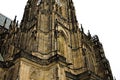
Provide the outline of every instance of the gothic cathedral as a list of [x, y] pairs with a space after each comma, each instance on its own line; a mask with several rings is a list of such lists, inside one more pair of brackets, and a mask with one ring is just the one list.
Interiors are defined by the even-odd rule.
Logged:
[[[23, 18], [21, 21], [20, 26], [18, 23], [16, 19], [12, 20], [3, 17], [0, 21], [0, 80], [113, 80], [113, 78], [109, 63], [105, 56], [103, 48], [101, 44], [97, 35], [93, 36], [92, 37], [89, 31], [86, 35], [82, 26], [82, 24], [80, 29], [76, 19], [75, 10], [72, 0], [28, 0], [24, 11]], [[9, 24], [9, 28], [5, 26]]]

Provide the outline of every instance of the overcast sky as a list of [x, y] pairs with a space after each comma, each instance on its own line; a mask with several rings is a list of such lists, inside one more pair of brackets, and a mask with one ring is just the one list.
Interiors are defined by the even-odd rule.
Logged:
[[[100, 40], [102, 43], [104, 48], [105, 54], [107, 58], [110, 62], [110, 64], [112, 69], [113, 75], [117, 78], [115, 79], [120, 80], [120, 47], [120, 28], [119, 30], [120, 24], [120, 0], [75, 0], [73, 1], [76, 9], [77, 18], [79, 22], [79, 24], [83, 24], [86, 34], [89, 29], [92, 35], [98, 34], [97, 35], [99, 36]], [[27, 1], [28, 0], [0, 0], [0, 13], [1, 13], [8, 17], [12, 19], [14, 19], [15, 14], [16, 15], [18, 16], [18, 20], [20, 21], [22, 17], [24, 10], [25, 5]]]

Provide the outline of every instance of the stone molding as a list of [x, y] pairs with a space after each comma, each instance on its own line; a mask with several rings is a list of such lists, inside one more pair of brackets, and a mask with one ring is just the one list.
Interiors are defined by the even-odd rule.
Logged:
[[66, 70], [66, 77], [67, 77], [74, 80], [82, 80], [82, 78], [86, 78], [86, 80], [92, 80], [90, 79], [95, 80], [93, 79], [101, 80], [105, 80], [103, 79], [99, 76], [97, 75], [93, 72], [89, 70], [88, 70], [84, 72], [76, 75], [70, 72], [67, 72]]
[[56, 55], [49, 57], [51, 58], [45, 59], [41, 59], [37, 57], [32, 55], [32, 54], [22, 51], [21, 51], [15, 55], [14, 56], [14, 61], [18, 59], [19, 58], [25, 58], [31, 61], [41, 65], [48, 65], [54, 62], [58, 62], [59, 61], [65, 64], [69, 64], [66, 62], [66, 58], [58, 54], [54, 54]]

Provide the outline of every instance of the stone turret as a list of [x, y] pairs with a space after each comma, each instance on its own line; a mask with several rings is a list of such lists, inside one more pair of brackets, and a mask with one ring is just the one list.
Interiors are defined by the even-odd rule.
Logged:
[[0, 73], [4, 73], [0, 77], [0, 79], [5, 80], [113, 80], [113, 79], [109, 63], [104, 54], [104, 51], [102, 46], [97, 35], [92, 37], [89, 30], [87, 36], [84, 32], [84, 31], [83, 27], [79, 28], [78, 22], [76, 18], [75, 9], [72, 0], [28, 0], [27, 4], [26, 4], [24, 12], [22, 22], [21, 20], [20, 27], [16, 20], [16, 16], [15, 18], [11, 23], [9, 29], [7, 29], [7, 33], [3, 39], [2, 47], [0, 44], [1, 54], [4, 60], [0, 62]]

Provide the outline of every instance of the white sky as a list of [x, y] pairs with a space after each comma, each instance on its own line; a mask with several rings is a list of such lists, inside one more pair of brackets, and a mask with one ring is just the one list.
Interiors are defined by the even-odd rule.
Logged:
[[[119, 64], [120, 58], [120, 46], [120, 33], [119, 29], [120, 25], [120, 0], [73, 0], [76, 10], [77, 18], [79, 22], [79, 24], [83, 24], [83, 26], [85, 30], [86, 33], [88, 29], [89, 30], [90, 30], [92, 35], [97, 34], [99, 37], [101, 42], [102, 42], [105, 52], [105, 54], [107, 58], [110, 62], [110, 64], [112, 69], [113, 75], [117, 78], [115, 79], [120, 80], [120, 62]], [[28, 0], [0, 0], [0, 13], [1, 13], [8, 17], [12, 19], [14, 19], [15, 14], [16, 15], [18, 16], [18, 20], [20, 21], [22, 17], [25, 5], [27, 1]]]

